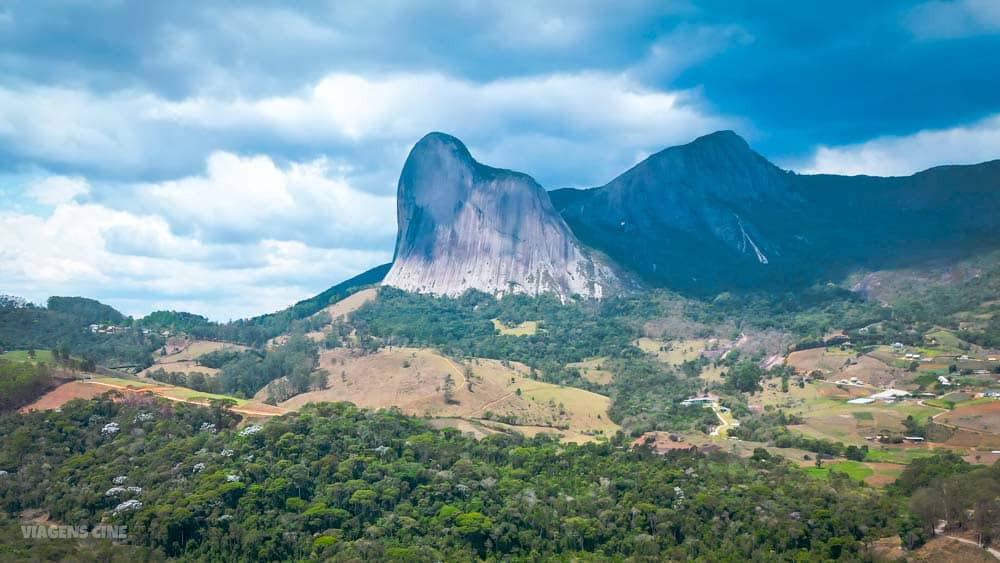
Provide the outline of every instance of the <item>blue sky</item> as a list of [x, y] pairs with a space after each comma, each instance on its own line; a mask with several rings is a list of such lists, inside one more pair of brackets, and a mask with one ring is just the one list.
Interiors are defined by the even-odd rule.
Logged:
[[650, 153], [719, 129], [734, 129], [778, 165], [804, 172], [907, 174], [939, 164], [977, 162], [1000, 157], [1000, 4], [994, 0], [907, 2], [642, 1], [542, 2], [401, 1], [349, 2], [164, 2], [8, 0], [0, 3], [0, 291], [42, 302], [47, 295], [91, 295], [136, 316], [160, 308], [190, 310], [221, 320], [276, 310], [390, 258], [395, 232], [395, 182], [408, 149], [426, 131], [442, 130], [462, 138], [481, 162], [528, 172], [548, 188], [601, 185]]

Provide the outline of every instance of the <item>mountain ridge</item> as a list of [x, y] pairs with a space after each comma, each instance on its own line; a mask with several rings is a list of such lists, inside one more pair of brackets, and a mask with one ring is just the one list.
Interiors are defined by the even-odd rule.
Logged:
[[840, 279], [857, 266], [878, 267], [900, 260], [898, 245], [921, 245], [909, 251], [917, 262], [925, 251], [967, 253], [996, 247], [997, 220], [983, 211], [1000, 205], [1000, 160], [973, 165], [945, 165], [903, 177], [807, 175], [781, 169], [753, 150], [748, 143], [732, 131], [721, 131], [657, 152], [604, 185], [586, 189], [565, 188], [551, 192], [552, 200], [582, 243], [602, 251], [649, 283], [696, 293], [710, 293], [732, 289], [785, 287]]

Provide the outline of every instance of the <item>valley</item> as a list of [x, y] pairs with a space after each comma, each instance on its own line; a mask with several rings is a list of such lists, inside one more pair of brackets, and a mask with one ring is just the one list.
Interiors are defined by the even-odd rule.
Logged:
[[229, 563], [883, 563], [1000, 561], [1000, 0], [797, 2], [651, 0], [563, 2], [441, 1], [186, 2], [9, 0], [0, 3], [0, 563]]
[[[833, 182], [853, 193], [871, 188], [866, 179], [792, 176], [767, 162], [729, 131], [655, 154], [603, 188], [547, 192], [528, 176], [479, 164], [458, 139], [431, 133], [415, 146], [400, 177], [396, 258], [280, 311], [223, 324], [187, 312], [157, 311], [135, 319], [91, 298], [53, 297], [42, 307], [9, 297], [0, 309], [0, 395], [9, 414], [0, 417], [0, 499], [8, 508], [0, 530], [41, 513], [58, 521], [76, 513], [134, 525], [156, 555], [218, 557], [206, 529], [239, 543], [220, 523], [232, 521], [240, 532], [264, 525], [294, 532], [252, 547], [261, 559], [377, 559], [391, 551], [412, 560], [486, 559], [488, 554], [592, 554], [606, 544], [641, 558], [722, 560], [762, 556], [755, 542], [806, 559], [874, 559], [877, 553], [936, 554], [945, 535], [967, 541], [971, 532], [1000, 538], [991, 526], [1000, 456], [1000, 255], [991, 243], [978, 246], [990, 223], [973, 223], [954, 243], [978, 249], [969, 255], [886, 265], [882, 249], [860, 248], [852, 236], [830, 237], [824, 214], [813, 218], [809, 237], [775, 224], [776, 216], [826, 202], [822, 194], [801, 192]], [[884, 182], [885, 194], [854, 195], [878, 206], [905, 184], [921, 191], [926, 199], [885, 216], [885, 223], [904, 224], [941, 196], [938, 183], [991, 174], [990, 164]], [[678, 207], [644, 204], [666, 186], [686, 186], [664, 198]], [[937, 232], [923, 224], [890, 240], [898, 243]], [[979, 206], [994, 196], [974, 185], [965, 205]], [[661, 243], [648, 256], [633, 253], [637, 238]], [[717, 210], [720, 198], [745, 211], [733, 219]], [[25, 495], [36, 474], [47, 482], [43, 491]], [[686, 256], [691, 259], [667, 273], [658, 267]]]

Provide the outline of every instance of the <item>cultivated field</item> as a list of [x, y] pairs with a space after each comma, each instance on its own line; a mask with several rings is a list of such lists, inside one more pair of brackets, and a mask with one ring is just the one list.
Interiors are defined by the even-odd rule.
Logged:
[[757, 393], [749, 399], [749, 403], [754, 406], [762, 408], [768, 405], [783, 409], [787, 412], [797, 414], [804, 414], [818, 409], [835, 407], [839, 405], [844, 405], [846, 400], [853, 398], [866, 396], [876, 392], [877, 388], [851, 385], [838, 385], [821, 381], [806, 384], [803, 388], [790, 383], [788, 392], [782, 392], [777, 384], [774, 388], [766, 385], [764, 390]]

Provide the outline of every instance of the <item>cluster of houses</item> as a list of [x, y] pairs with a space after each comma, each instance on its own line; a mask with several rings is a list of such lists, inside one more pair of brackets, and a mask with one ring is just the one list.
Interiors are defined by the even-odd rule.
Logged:
[[866, 385], [856, 377], [852, 377], [849, 379], [841, 379], [834, 382], [837, 385], [845, 385], [862, 386]]
[[128, 326], [119, 326], [109, 325], [107, 326], [96, 324], [89, 325], [89, 329], [92, 334], [118, 334], [128, 332], [132, 330], [132, 327]]
[[[100, 325], [100, 324], [89, 324], [88, 330], [93, 334], [118, 334], [130, 332], [133, 328], [129, 326]], [[142, 335], [151, 335], [154, 331], [145, 328], [141, 329]], [[159, 334], [164, 337], [169, 337], [171, 333], [169, 330], [163, 330]]]
[[[877, 402], [890, 403], [894, 403], [900, 400], [911, 398], [932, 398], [937, 396], [932, 393], [924, 393], [914, 394], [908, 391], [890, 388], [866, 397], [852, 399], [847, 401], [848, 404], [871, 404]], [[1000, 399], [1000, 391], [991, 390], [976, 394], [976, 397]], [[948, 380], [942, 376], [939, 379]]]

